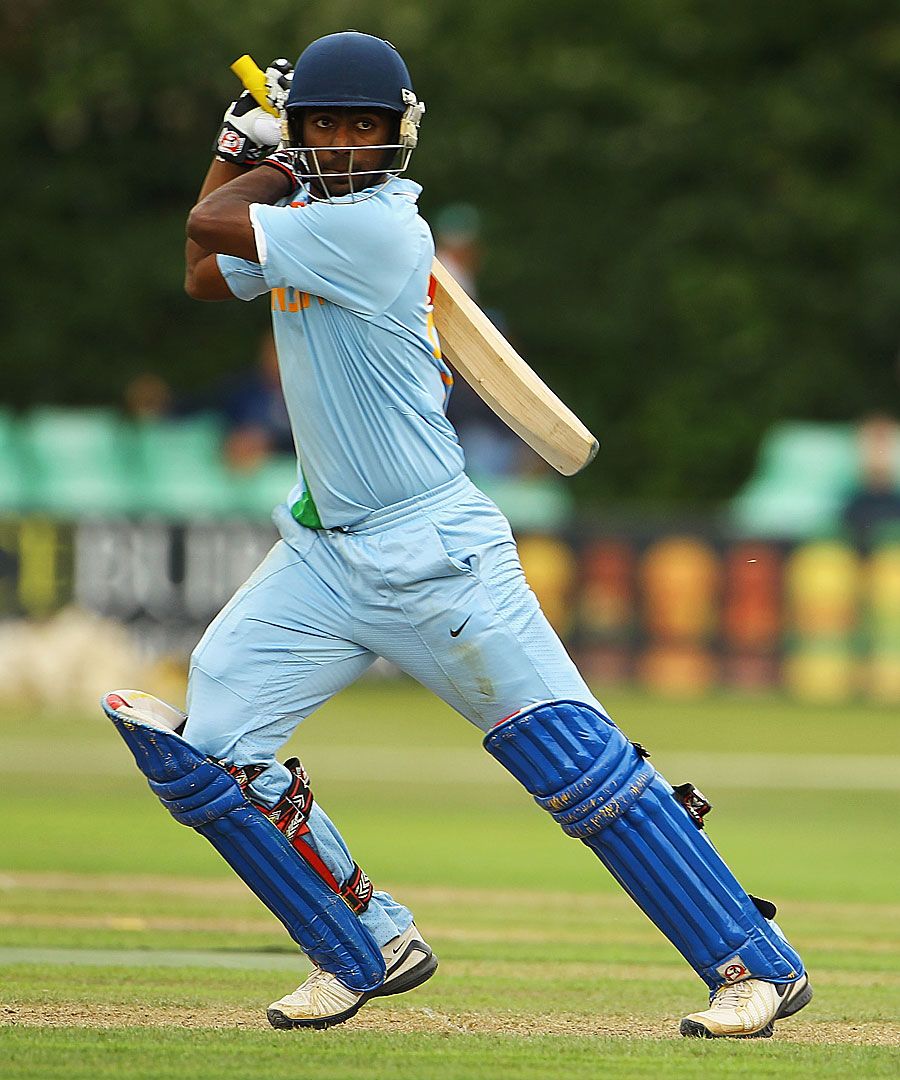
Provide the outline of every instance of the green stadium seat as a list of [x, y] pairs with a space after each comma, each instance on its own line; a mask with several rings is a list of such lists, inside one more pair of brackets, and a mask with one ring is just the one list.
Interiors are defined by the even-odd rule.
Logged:
[[730, 504], [730, 521], [742, 536], [784, 539], [801, 539], [833, 535], [840, 530], [840, 519], [845, 500], [842, 495], [760, 480], [749, 483]]
[[72, 409], [44, 405], [33, 410], [22, 420], [20, 441], [26, 479], [24, 501], [30, 509], [61, 517], [101, 516], [128, 513], [132, 508], [131, 466], [132, 462], [131, 445], [127, 428], [114, 411], [103, 409]]
[[142, 422], [136, 425], [134, 434], [137, 464], [135, 485], [137, 504], [141, 512], [181, 519], [227, 516], [235, 511], [234, 481], [223, 461], [223, 422], [212, 413], [178, 419]]
[[564, 482], [551, 475], [534, 477], [483, 477], [473, 476], [473, 482], [490, 498], [495, 502], [507, 518], [514, 530], [542, 532], [547, 531], [551, 532], [564, 526], [572, 516], [573, 504], [571, 495]]
[[859, 480], [859, 454], [854, 426], [850, 425], [828, 425], [808, 423], [785, 423], [777, 426], [767, 433], [760, 448], [759, 473], [769, 481], [780, 483], [787, 487], [810, 487], [823, 492], [835, 492], [846, 496]]
[[16, 428], [16, 420], [12, 410], [0, 406], [0, 451], [16, 439], [17, 435]]
[[789, 539], [800, 539], [837, 534], [840, 530], [842, 510], [859, 480], [859, 456], [854, 425], [792, 422], [777, 425], [766, 434], [761, 445], [756, 473], [732, 501], [729, 508], [730, 523], [741, 535]]
[[27, 486], [26, 466], [21, 451], [17, 421], [11, 410], [0, 409], [0, 513], [16, 513], [26, 508], [25, 497]]
[[298, 471], [296, 457], [286, 454], [276, 456], [263, 463], [258, 469], [246, 474], [233, 474], [235, 497], [234, 507], [236, 512], [252, 520], [268, 520], [275, 506], [287, 499], [289, 493], [298, 481]]

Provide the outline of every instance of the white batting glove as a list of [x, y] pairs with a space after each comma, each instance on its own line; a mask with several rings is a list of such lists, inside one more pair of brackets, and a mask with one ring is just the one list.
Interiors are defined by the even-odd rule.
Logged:
[[213, 148], [216, 158], [234, 164], [250, 166], [259, 162], [281, 141], [281, 114], [290, 89], [293, 70], [289, 62], [284, 59], [273, 60], [266, 70], [267, 97], [271, 105], [279, 111], [279, 116], [272, 115], [260, 106], [246, 89], [227, 109]]
[[293, 75], [293, 68], [288, 60], [281, 58], [271, 62], [265, 72], [268, 103], [275, 108], [279, 113], [283, 112], [291, 87]]

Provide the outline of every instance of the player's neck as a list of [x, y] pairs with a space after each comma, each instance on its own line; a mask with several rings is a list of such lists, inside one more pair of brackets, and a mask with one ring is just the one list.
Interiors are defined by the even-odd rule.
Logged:
[[339, 186], [339, 190], [328, 190], [333, 186], [317, 177], [313, 177], [309, 182], [309, 191], [313, 198], [326, 201], [341, 200], [358, 196], [365, 192], [383, 187], [394, 177], [390, 174], [382, 173], [359, 182], [362, 186], [356, 184], [346, 185], [342, 182]]

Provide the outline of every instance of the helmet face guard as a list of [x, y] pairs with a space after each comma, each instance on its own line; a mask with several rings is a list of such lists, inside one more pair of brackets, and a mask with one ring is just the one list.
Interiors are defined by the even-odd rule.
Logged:
[[[318, 39], [305, 49], [296, 63], [290, 93], [286, 102], [283, 138], [285, 147], [298, 151], [298, 174], [321, 191], [310, 191], [314, 198], [337, 198], [329, 193], [328, 179], [348, 187], [351, 200], [370, 197], [391, 178], [405, 173], [418, 139], [418, 128], [426, 106], [416, 98], [408, 70], [396, 49], [387, 41], [351, 30]], [[347, 153], [347, 171], [335, 172], [322, 169], [317, 151], [327, 149], [303, 145], [302, 119], [305, 109], [367, 109], [391, 113], [396, 119], [396, 142], [370, 146], [328, 146], [327, 151]], [[354, 170], [354, 158], [362, 151], [374, 151], [384, 151], [378, 169]]]
[[[316, 147], [292, 145], [288, 148], [298, 152], [294, 171], [309, 185], [311, 198], [329, 201], [334, 198], [345, 199], [348, 194], [352, 201], [360, 201], [361, 193], [365, 191], [365, 198], [371, 197], [393, 177], [402, 175], [408, 166], [412, 150], [397, 144], [378, 144], [367, 146], [342, 146]], [[336, 171], [323, 168], [318, 153], [326, 149], [330, 152], [347, 153], [347, 164], [345, 170]], [[383, 163], [376, 168], [362, 170], [355, 168], [355, 157], [361, 152], [381, 151]], [[349, 191], [340, 195], [331, 193], [329, 182], [349, 185]]]

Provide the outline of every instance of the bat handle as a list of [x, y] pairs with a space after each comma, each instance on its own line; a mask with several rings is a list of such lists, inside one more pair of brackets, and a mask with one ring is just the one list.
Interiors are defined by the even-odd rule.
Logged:
[[244, 54], [230, 65], [232, 71], [261, 107], [271, 115], [278, 116], [280, 112], [271, 105], [268, 99], [265, 74], [258, 66], [249, 54]]

